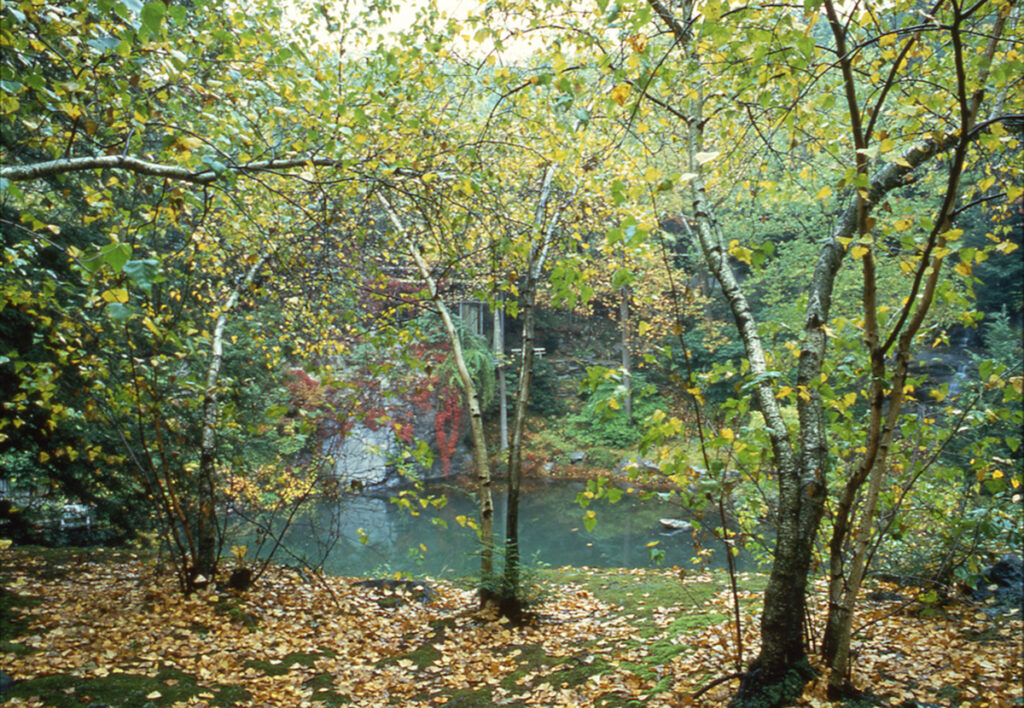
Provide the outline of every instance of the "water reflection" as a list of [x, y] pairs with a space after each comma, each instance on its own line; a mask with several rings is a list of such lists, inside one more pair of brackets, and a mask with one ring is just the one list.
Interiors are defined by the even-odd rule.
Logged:
[[[358, 495], [316, 505], [295, 521], [285, 537], [289, 551], [315, 564], [322, 560], [327, 573], [351, 576], [379, 575], [399, 571], [420, 575], [459, 577], [473, 574], [479, 569], [477, 533], [470, 526], [459, 522], [477, 518], [476, 497], [466, 489], [452, 484], [427, 484], [423, 494], [445, 495], [447, 502], [441, 509], [415, 504], [416, 516], [392, 502], [397, 493]], [[525, 485], [520, 505], [520, 550], [525, 562], [552, 566], [637, 567], [651, 566], [651, 548], [664, 551], [663, 565], [693, 566], [695, 534], [691, 531], [670, 532], [658, 520], [668, 517], [694, 521], [693, 517], [676, 503], [653, 496], [645, 498], [637, 493], [624, 495], [616, 505], [601, 500], [591, 505], [597, 516], [597, 524], [588, 532], [583, 523], [584, 510], [576, 503], [576, 496], [586, 488], [583, 482], [552, 480]], [[503, 539], [506, 496], [501, 489], [494, 494], [496, 537]], [[713, 550], [711, 566], [724, 568], [725, 562], [721, 543], [699, 536]], [[741, 569], [753, 569], [752, 561], [740, 555]]]

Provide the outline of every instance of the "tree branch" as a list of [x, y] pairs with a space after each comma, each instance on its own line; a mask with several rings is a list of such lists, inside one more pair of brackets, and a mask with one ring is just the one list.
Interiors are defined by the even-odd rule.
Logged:
[[258, 161], [226, 166], [223, 172], [210, 169], [196, 171], [185, 168], [123, 155], [108, 155], [99, 157], [91, 156], [67, 158], [21, 165], [0, 167], [0, 178], [13, 182], [27, 181], [69, 173], [101, 169], [116, 169], [196, 184], [210, 184], [221, 178], [225, 172], [241, 174], [309, 166], [332, 167], [340, 165], [340, 160], [322, 157], [301, 157]]

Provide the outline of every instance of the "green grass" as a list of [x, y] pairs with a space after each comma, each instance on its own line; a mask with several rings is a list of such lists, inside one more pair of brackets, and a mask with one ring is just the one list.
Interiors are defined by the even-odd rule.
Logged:
[[[18, 611], [22, 608], [28, 608], [39, 604], [41, 600], [37, 598], [14, 593], [7, 590], [0, 585], [0, 653], [11, 653], [24, 654], [31, 653], [31, 649], [11, 640], [25, 633], [31, 622]], [[5, 584], [5, 579], [0, 576], [0, 584]]]
[[100, 704], [115, 708], [154, 708], [188, 700], [202, 694], [211, 706], [231, 706], [244, 705], [250, 695], [239, 686], [198, 686], [195, 677], [179, 671], [165, 668], [153, 676], [125, 673], [114, 673], [102, 678], [85, 679], [67, 674], [56, 674], [18, 682], [3, 696], [7, 699], [39, 697], [47, 706], [55, 708], [79, 708], [84, 705]]

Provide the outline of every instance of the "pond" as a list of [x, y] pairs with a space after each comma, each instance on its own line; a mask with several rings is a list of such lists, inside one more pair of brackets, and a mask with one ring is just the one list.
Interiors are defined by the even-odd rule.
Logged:
[[[325, 572], [348, 576], [379, 576], [401, 571], [417, 576], [470, 577], [479, 570], [477, 533], [461, 521], [477, 519], [476, 496], [460, 485], [435, 483], [426, 485], [422, 494], [444, 495], [447, 503], [441, 508], [415, 506], [418, 516], [392, 502], [399, 492], [353, 495], [329, 502], [322, 501], [295, 520], [285, 536], [288, 550], [314, 564], [323, 559]], [[661, 518], [695, 519], [675, 501], [636, 492], [625, 494], [615, 505], [603, 500], [591, 504], [598, 522], [589, 532], [584, 526], [584, 511], [575, 500], [586, 487], [585, 482], [554, 480], [525, 483], [520, 504], [520, 548], [526, 566], [650, 567], [652, 550], [665, 552], [660, 565], [699, 567], [691, 562], [696, 552], [694, 531], [671, 531], [661, 524]], [[697, 537], [713, 552], [701, 562], [712, 567], [726, 567], [722, 543], [699, 533]], [[503, 489], [494, 493], [496, 538], [503, 539], [507, 497]], [[737, 560], [742, 570], [755, 570], [757, 565], [743, 553]], [[288, 562], [287, 554], [279, 554], [277, 560]]]

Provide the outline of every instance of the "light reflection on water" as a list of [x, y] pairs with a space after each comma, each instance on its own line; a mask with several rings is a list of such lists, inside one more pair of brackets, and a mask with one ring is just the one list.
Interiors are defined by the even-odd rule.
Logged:
[[[426, 485], [422, 494], [445, 495], [447, 502], [441, 509], [415, 504], [417, 516], [391, 502], [398, 492], [356, 495], [329, 502], [323, 500], [295, 521], [285, 537], [289, 551], [316, 565], [322, 558], [325, 572], [347, 576], [382, 575], [400, 571], [417, 576], [472, 576], [479, 568], [477, 532], [457, 522], [460, 516], [476, 520], [477, 506], [474, 494], [459, 486], [437, 483]], [[598, 519], [594, 529], [587, 531], [583, 522], [585, 512], [575, 500], [585, 488], [584, 482], [553, 480], [525, 484], [520, 503], [520, 552], [526, 565], [614, 567], [651, 567], [651, 548], [664, 551], [663, 566], [693, 566], [695, 536], [693, 531], [669, 532], [660, 524], [661, 517], [696, 521], [678, 502], [626, 493], [615, 505], [602, 500], [590, 504]], [[507, 496], [502, 489], [494, 494], [496, 539], [503, 539]], [[705, 535], [699, 537], [712, 550], [710, 566], [725, 567], [723, 544]], [[755, 569], [755, 564], [742, 553], [739, 558], [740, 569]], [[365, 543], [361, 541], [360, 528], [365, 532]], [[246, 541], [235, 534], [236, 542]], [[287, 562], [285, 554], [277, 559]]]

